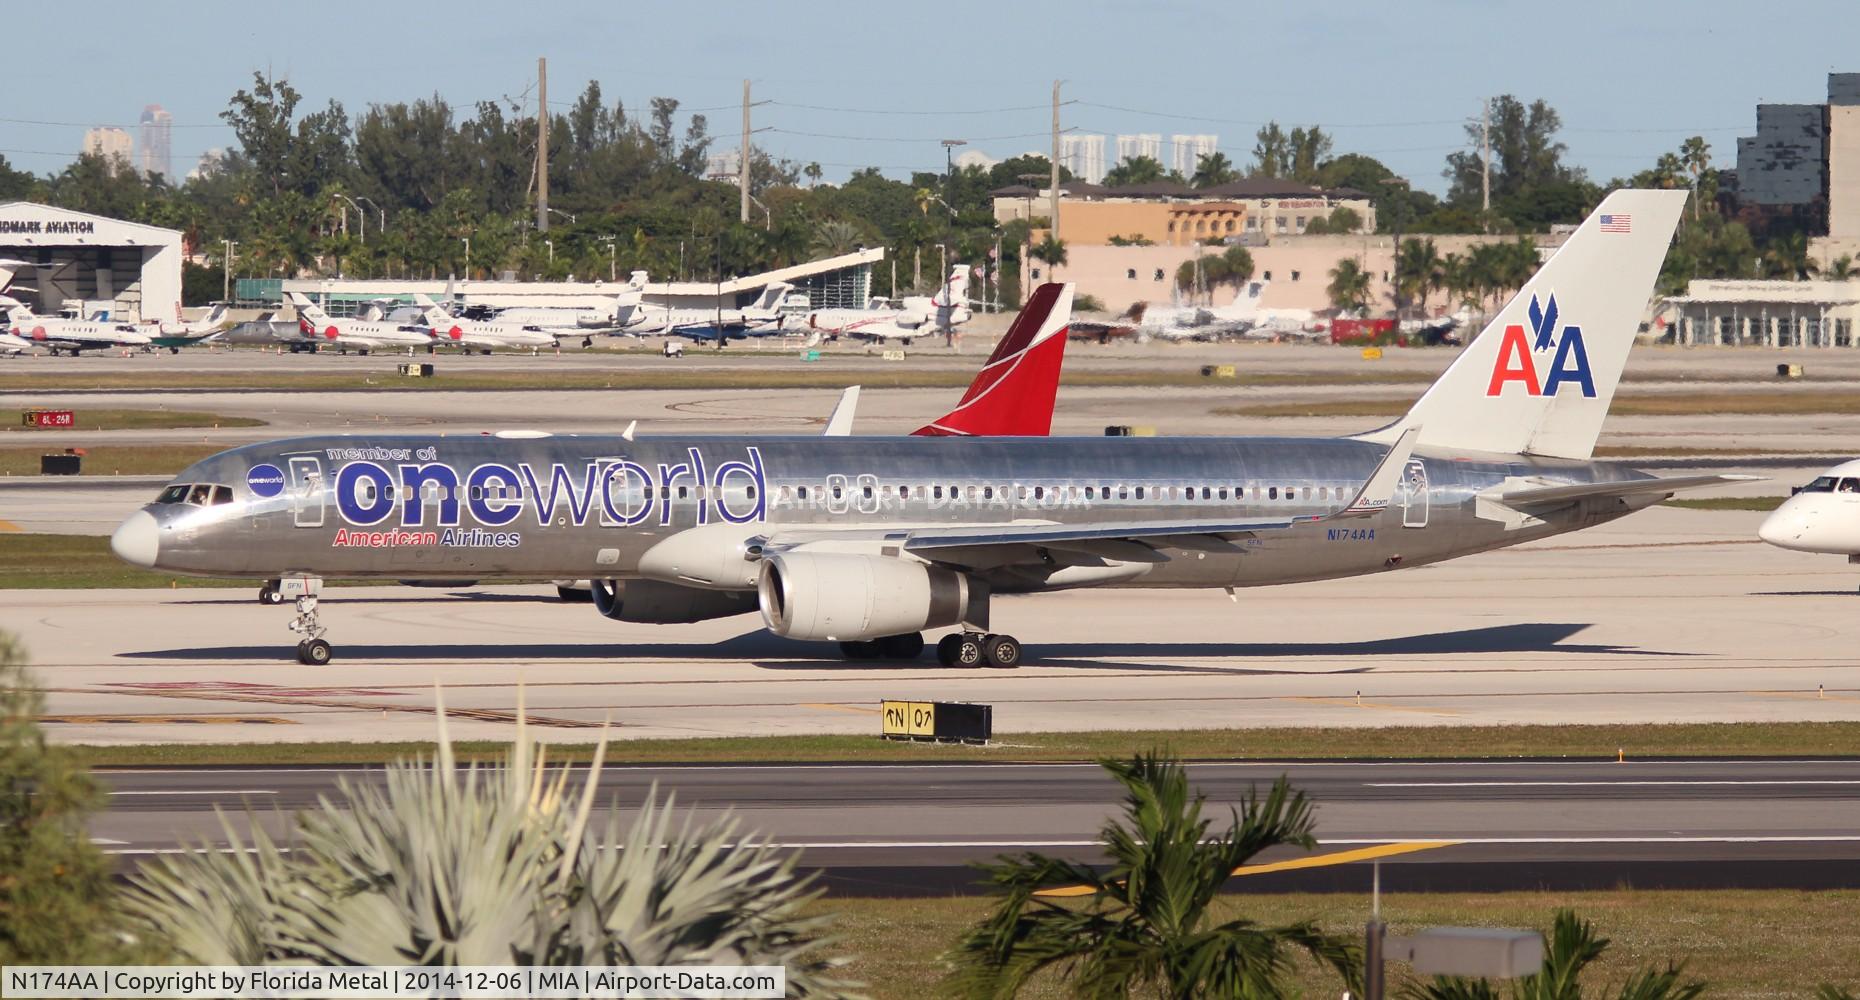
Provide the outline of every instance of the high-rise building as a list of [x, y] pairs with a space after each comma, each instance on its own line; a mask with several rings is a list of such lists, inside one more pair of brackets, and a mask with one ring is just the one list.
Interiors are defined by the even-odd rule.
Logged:
[[1172, 154], [1172, 169], [1186, 178], [1192, 178], [1198, 167], [1200, 159], [1215, 152], [1218, 145], [1218, 136], [1213, 134], [1175, 134], [1171, 136]]
[[1061, 136], [1060, 164], [1070, 170], [1075, 178], [1094, 184], [1101, 183], [1106, 172], [1105, 153], [1105, 135], [1082, 134]]
[[1835, 239], [1852, 240], [1860, 239], [1860, 73], [1829, 74], [1828, 138], [1829, 235]]
[[200, 154], [194, 167], [186, 176], [187, 181], [214, 175], [223, 168], [227, 150], [216, 146]]
[[172, 180], [172, 116], [159, 103], [145, 106], [140, 118], [140, 134], [139, 138], [140, 154], [137, 167], [146, 176], [160, 175]]
[[113, 127], [97, 127], [88, 130], [84, 137], [82, 150], [84, 154], [102, 157], [113, 166], [130, 167], [133, 144], [130, 136], [124, 129]]
[[1140, 157], [1146, 157], [1162, 165], [1161, 134], [1122, 134], [1116, 137], [1116, 163], [1120, 165]]

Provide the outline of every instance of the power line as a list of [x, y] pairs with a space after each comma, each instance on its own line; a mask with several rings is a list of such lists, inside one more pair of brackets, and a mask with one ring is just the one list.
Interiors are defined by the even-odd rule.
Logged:
[[[102, 122], [73, 122], [0, 117], [0, 123], [7, 124], [60, 127], [95, 128], [113, 127], [122, 129], [139, 128], [143, 123], [126, 124]], [[178, 129], [183, 128], [231, 128], [232, 124], [223, 122], [215, 123], [191, 123], [187, 124], [170, 122], [164, 126]]]
[[[835, 113], [913, 116], [961, 116], [999, 114], [1048, 110], [1049, 105], [1038, 105], [972, 109], [934, 110], [912, 110], [856, 108], [816, 105], [776, 100], [764, 102], [797, 109]], [[1075, 101], [1064, 101], [1064, 105], [1079, 103]]]
[[[802, 137], [854, 141], [917, 143], [935, 143], [941, 141], [939, 136], [925, 137], [875, 136], [817, 133], [770, 126], [765, 129], [769, 132]], [[972, 137], [966, 140], [973, 143], [1042, 137], [1050, 135], [1048, 131], [1003, 135]], [[1080, 131], [1075, 128], [1066, 128], [1064, 132], [1070, 133]]]

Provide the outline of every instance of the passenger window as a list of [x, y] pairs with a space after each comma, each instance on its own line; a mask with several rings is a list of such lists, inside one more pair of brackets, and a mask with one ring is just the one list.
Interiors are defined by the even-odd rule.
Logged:
[[1228, 487], [1221, 487], [1218, 492], [1218, 498], [1222, 500], [1228, 500]]
[[1140, 500], [1144, 498], [1145, 492], [1145, 488], [1142, 486], [1137, 486], [1135, 492], [1136, 498]]
[[[1211, 488], [1204, 485], [1201, 489], [1201, 499], [1206, 500], [1211, 499]], [[1223, 488], [1222, 493], [1222, 498], [1225, 499], [1225, 491]]]
[[935, 485], [932, 489], [932, 498], [938, 500], [942, 499], [944, 491], [942, 485]]
[[[752, 500], [756, 498], [757, 494], [757, 487], [752, 484], [747, 486], [746, 487], [746, 494], [747, 498]], [[721, 492], [719, 488], [718, 496], [721, 498]]]
[[993, 493], [993, 486], [984, 486], [982, 492], [984, 499], [992, 499], [994, 494]]
[[838, 485], [834, 485], [831, 490], [831, 495], [834, 500], [843, 498], [843, 492], [842, 487]]
[[1090, 486], [1086, 486], [1084, 489], [1084, 495], [1086, 500], [1090, 500], [1095, 499], [1094, 487]]
[[1120, 485], [1118, 488], [1118, 499], [1128, 499], [1129, 495], [1129, 487]]
[[1268, 499], [1274, 500], [1278, 499], [1278, 487], [1272, 487], [1268, 489]]
[[910, 497], [910, 486], [898, 486], [898, 494], [901, 499], [908, 500]]
[[797, 499], [804, 501], [808, 499], [808, 488], [805, 486], [801, 486], [797, 488]]
[[864, 499], [872, 499], [874, 494], [873, 486], [867, 485], [862, 488], [862, 495]]
[[682, 500], [688, 498], [688, 487], [681, 485], [678, 489], [678, 498]]
[[779, 488], [778, 497], [780, 502], [786, 502], [790, 500], [792, 496], [792, 488], [787, 486], [783, 486]]
[[213, 505], [226, 505], [233, 503], [233, 493], [231, 487], [223, 485], [217, 485], [213, 487], [213, 497], [212, 501]]
[[1042, 486], [1036, 486], [1033, 491], [1035, 500], [1040, 500], [1044, 498], [1044, 490]]

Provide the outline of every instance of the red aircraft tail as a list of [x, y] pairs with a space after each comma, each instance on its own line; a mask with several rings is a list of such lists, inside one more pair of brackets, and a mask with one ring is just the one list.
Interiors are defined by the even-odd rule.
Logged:
[[1049, 434], [1065, 348], [1074, 288], [1072, 284], [1046, 283], [1037, 288], [953, 411], [912, 432], [918, 436], [1045, 436]]

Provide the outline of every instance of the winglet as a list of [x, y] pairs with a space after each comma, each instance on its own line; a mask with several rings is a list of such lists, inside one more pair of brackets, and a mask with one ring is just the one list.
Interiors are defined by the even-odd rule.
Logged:
[[829, 418], [821, 436], [850, 436], [860, 392], [860, 385], [846, 387]]
[[1371, 515], [1385, 510], [1389, 505], [1421, 431], [1420, 425], [1404, 428], [1391, 448], [1365, 482], [1351, 503], [1333, 516], [1340, 517], [1351, 517]]

